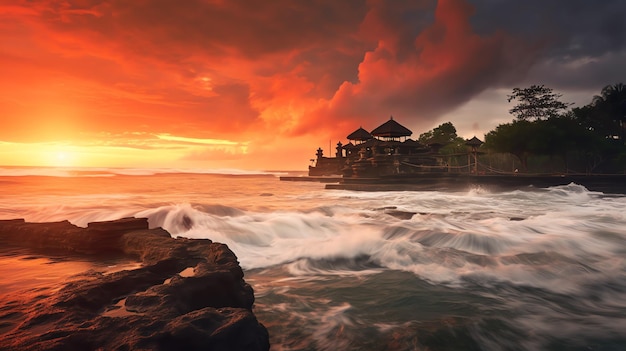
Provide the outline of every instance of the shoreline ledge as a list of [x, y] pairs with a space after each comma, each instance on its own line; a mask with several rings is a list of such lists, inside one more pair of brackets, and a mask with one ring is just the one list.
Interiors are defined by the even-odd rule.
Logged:
[[206, 239], [173, 238], [163, 228], [149, 229], [147, 218], [124, 218], [112, 221], [89, 223], [86, 228], [78, 227], [68, 222], [29, 223], [21, 219], [0, 221], [0, 246], [2, 250], [27, 249], [45, 258], [47, 254], [62, 255], [69, 260], [88, 257], [92, 261], [121, 258], [135, 260], [142, 265], [138, 268], [107, 273], [89, 271], [72, 278], [70, 282], [52, 282], [62, 288], [51, 295], [38, 296], [23, 306], [10, 300], [0, 311], [0, 317], [19, 315], [24, 317], [2, 336], [3, 341], [0, 350], [211, 350], [269, 350], [269, 336], [266, 328], [258, 322], [253, 312], [254, 294], [252, 287], [243, 280], [244, 274], [234, 253], [225, 245]]
[[495, 191], [504, 191], [538, 189], [575, 184], [583, 186], [589, 191], [602, 192], [606, 194], [626, 194], [626, 174], [600, 175], [575, 175], [571, 174], [561, 175], [524, 174], [512, 175], [483, 175], [425, 173], [423, 174], [408, 174], [374, 178], [345, 178], [337, 183], [325, 185], [325, 189], [359, 191], [465, 191], [475, 187], [481, 187]]

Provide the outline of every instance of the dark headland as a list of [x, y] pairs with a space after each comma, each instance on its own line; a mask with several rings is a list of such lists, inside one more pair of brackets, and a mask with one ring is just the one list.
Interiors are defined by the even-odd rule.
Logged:
[[61, 288], [53, 294], [35, 296], [25, 304], [17, 303], [21, 297], [4, 296], [0, 312], [0, 350], [269, 350], [269, 339], [267, 331], [257, 320], [252, 311], [254, 297], [253, 288], [244, 281], [243, 272], [233, 252], [225, 245], [205, 240], [174, 238], [162, 228], [148, 229], [147, 219], [127, 218], [115, 221], [90, 223], [87, 228], [80, 228], [66, 221], [50, 223], [28, 223], [21, 219], [0, 221], [0, 243], [3, 253], [24, 250], [40, 256], [48, 254], [61, 255], [68, 259], [90, 257], [95, 260], [119, 257], [137, 261], [139, 267], [105, 274], [93, 271], [82, 274], [69, 282], [55, 282]]

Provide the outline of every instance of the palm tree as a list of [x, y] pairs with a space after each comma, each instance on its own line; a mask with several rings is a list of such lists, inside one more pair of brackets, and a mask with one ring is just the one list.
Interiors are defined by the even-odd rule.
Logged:
[[591, 104], [593, 109], [600, 113], [604, 117], [613, 122], [617, 129], [617, 137], [623, 142], [625, 141], [626, 115], [626, 86], [622, 83], [618, 83], [613, 85], [608, 85], [603, 88], [600, 95], [594, 96]]

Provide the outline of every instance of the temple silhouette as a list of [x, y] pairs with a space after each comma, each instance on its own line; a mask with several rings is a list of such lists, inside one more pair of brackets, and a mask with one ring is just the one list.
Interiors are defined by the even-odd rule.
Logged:
[[[317, 149], [314, 165], [309, 166], [309, 176], [323, 176], [340, 175], [346, 178], [371, 178], [402, 174], [409, 174], [429, 172], [477, 172], [477, 160], [478, 148], [482, 143], [476, 136], [466, 142], [468, 149], [466, 153], [443, 155], [438, 152], [444, 145], [436, 143], [423, 144], [410, 138], [412, 131], [391, 118], [370, 132], [360, 127], [347, 136], [348, 144], [337, 143], [334, 157], [325, 157], [321, 148]], [[458, 158], [464, 159], [461, 163]]]

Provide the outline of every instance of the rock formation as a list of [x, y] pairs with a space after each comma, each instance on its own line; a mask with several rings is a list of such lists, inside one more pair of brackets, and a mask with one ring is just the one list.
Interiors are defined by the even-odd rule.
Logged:
[[173, 238], [163, 229], [148, 229], [147, 219], [126, 218], [109, 222], [90, 223], [87, 228], [77, 227], [66, 221], [51, 223], [27, 223], [22, 220], [0, 221], [0, 245], [30, 248], [39, 252], [62, 252], [71, 255], [88, 255], [92, 257], [132, 257], [142, 263], [139, 268], [106, 274], [94, 271], [66, 284], [54, 295], [41, 301], [34, 301], [27, 312], [28, 317], [19, 325], [3, 336], [0, 350], [264, 350], [269, 350], [269, 339], [265, 327], [260, 324], [252, 312], [254, 300], [253, 290], [243, 279], [243, 272], [233, 252], [225, 245], [205, 240]]

